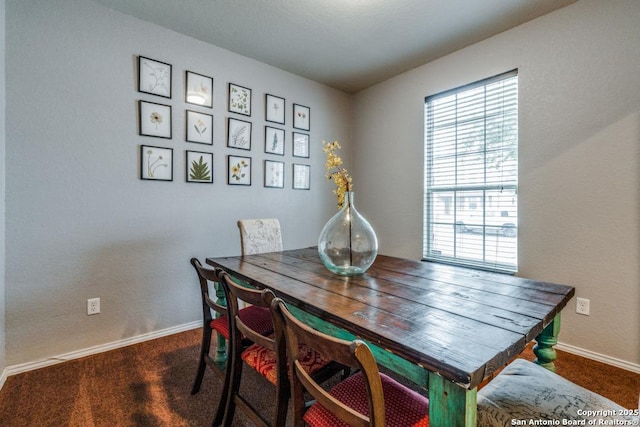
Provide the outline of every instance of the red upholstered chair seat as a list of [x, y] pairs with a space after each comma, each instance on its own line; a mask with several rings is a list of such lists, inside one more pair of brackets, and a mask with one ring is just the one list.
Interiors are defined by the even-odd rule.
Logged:
[[[380, 373], [385, 401], [385, 426], [402, 427], [425, 427], [429, 425], [428, 411], [428, 399], [416, 392], [407, 388], [384, 374]], [[366, 389], [363, 376], [357, 372], [331, 389], [330, 394], [348, 406], [364, 415], [369, 415]], [[304, 414], [304, 421], [312, 427], [350, 427], [340, 420], [318, 403], [316, 403]]]
[[[256, 344], [254, 344], [242, 352], [241, 356], [242, 360], [257, 371], [273, 384], [277, 384], [277, 368], [276, 353], [272, 350]], [[307, 372], [311, 375], [327, 365], [330, 361], [326, 360], [316, 351], [303, 344], [298, 345], [300, 356], [300, 361]]]
[[[252, 329], [265, 336], [271, 334], [274, 330], [272, 319], [269, 308], [256, 306], [249, 306], [240, 310], [239, 311], [239, 316], [244, 323]], [[228, 320], [227, 315], [221, 316], [211, 321], [210, 326], [219, 333], [226, 339], [230, 339]]]

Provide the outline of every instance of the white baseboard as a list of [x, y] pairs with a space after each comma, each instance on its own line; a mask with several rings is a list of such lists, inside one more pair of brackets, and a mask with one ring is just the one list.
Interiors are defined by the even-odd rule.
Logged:
[[[162, 330], [144, 334], [129, 338], [60, 355], [45, 359], [12, 366], [5, 368], [0, 376], [0, 390], [9, 376], [45, 367], [88, 356], [147, 341], [201, 327], [201, 321], [193, 322]], [[559, 342], [555, 347], [556, 349], [597, 361], [636, 373], [640, 373], [640, 365], [629, 362]]]
[[55, 356], [49, 358], [6, 367], [0, 377], [0, 390], [9, 376], [45, 367], [88, 356], [143, 342], [186, 331], [198, 328], [202, 326], [201, 320], [169, 328], [140, 335], [92, 347]]
[[640, 365], [598, 353], [587, 350], [564, 343], [558, 342], [555, 348], [566, 352], [600, 362], [636, 373], [640, 374]]

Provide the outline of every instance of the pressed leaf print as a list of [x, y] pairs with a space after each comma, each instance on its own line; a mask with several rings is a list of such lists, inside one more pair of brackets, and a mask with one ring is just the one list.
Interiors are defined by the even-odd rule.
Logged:
[[229, 102], [230, 110], [241, 114], [250, 115], [250, 91], [247, 89], [232, 85], [230, 88], [230, 98]]
[[247, 126], [239, 126], [241, 127], [236, 127], [232, 133], [232, 141], [233, 145], [239, 147], [243, 147], [247, 145], [248, 141], [246, 137]]
[[204, 160], [203, 156], [200, 156], [199, 161], [192, 161], [190, 172], [190, 177], [192, 180], [203, 181], [210, 181], [211, 179], [209, 168], [208, 164]]

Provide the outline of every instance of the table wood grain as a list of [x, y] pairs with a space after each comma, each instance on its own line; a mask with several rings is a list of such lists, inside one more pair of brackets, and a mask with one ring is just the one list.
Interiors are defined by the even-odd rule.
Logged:
[[[371, 268], [361, 276], [344, 277], [333, 274], [323, 266], [314, 247], [259, 255], [210, 258], [206, 261], [259, 288], [270, 288], [290, 304], [393, 354], [429, 372], [429, 383], [435, 384], [433, 375], [455, 385], [454, 390], [461, 389], [474, 392], [461, 395], [472, 413], [464, 416], [465, 420], [448, 425], [475, 425], [475, 391], [478, 385], [521, 352], [527, 344], [549, 326], [574, 294], [574, 287], [453, 266], [379, 255]], [[443, 396], [432, 396], [429, 389], [429, 396], [434, 405]], [[432, 417], [432, 425], [440, 423]]]

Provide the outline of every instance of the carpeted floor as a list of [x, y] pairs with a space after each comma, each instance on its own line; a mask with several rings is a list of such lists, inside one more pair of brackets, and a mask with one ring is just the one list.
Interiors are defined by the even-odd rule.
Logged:
[[[193, 396], [190, 392], [195, 371], [201, 331], [197, 329], [96, 355], [9, 377], [0, 392], [0, 427], [45, 426], [120, 426], [209, 426], [212, 420], [221, 386], [219, 378], [210, 372], [206, 373], [201, 392]], [[574, 382], [605, 396], [628, 408], [637, 408], [640, 389], [640, 375], [566, 353], [560, 352], [556, 365], [558, 373]], [[259, 405], [266, 414], [271, 414], [275, 403], [271, 385], [250, 369], [246, 369], [242, 387], [246, 395], [264, 396]], [[239, 409], [234, 419], [234, 426], [253, 426]], [[522, 356], [532, 361], [533, 357], [529, 348]]]

